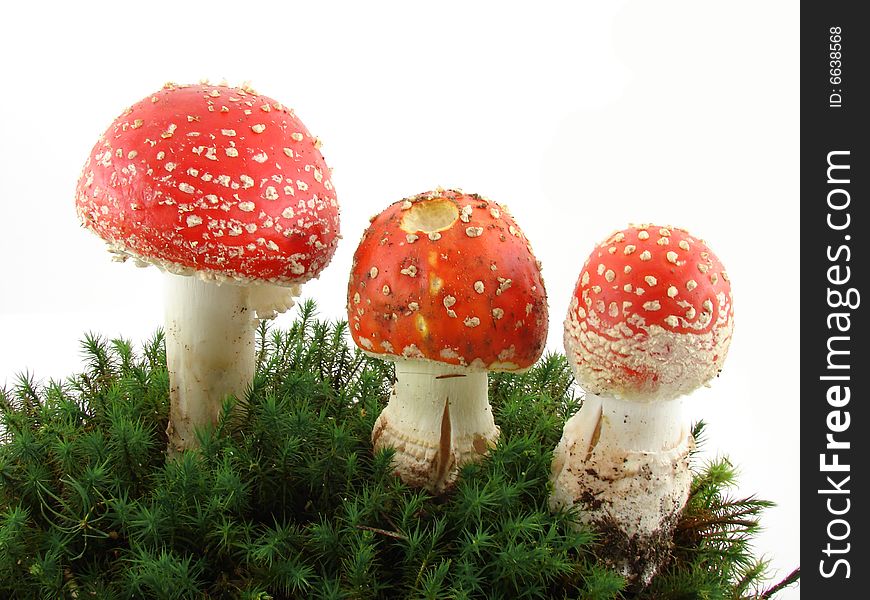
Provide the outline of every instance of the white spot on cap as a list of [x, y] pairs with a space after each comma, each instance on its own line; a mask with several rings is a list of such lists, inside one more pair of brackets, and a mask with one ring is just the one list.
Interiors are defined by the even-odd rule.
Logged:
[[191, 185], [185, 182], [183, 182], [178, 185], [178, 189], [183, 192], [188, 194], [192, 194], [195, 192], [195, 188]]
[[433, 241], [436, 241], [442, 238], [441, 233], [437, 232], [430, 232], [428, 235], [429, 239]]
[[202, 224], [203, 221], [201, 217], [196, 215], [188, 215], [186, 218], [186, 223], [188, 227], [194, 227]]
[[266, 162], [268, 158], [267, 154], [264, 152], [260, 152], [260, 153], [253, 155], [252, 158], [255, 162], [261, 163], [261, 164]]
[[648, 275], [644, 277], [645, 282], [649, 285], [651, 286], [655, 286], [657, 284], [657, 280], [654, 276], [650, 275]]
[[660, 301], [654, 300], [652, 301], [648, 301], [643, 304], [643, 308], [648, 311], [657, 311], [661, 309]]
[[651, 254], [648, 250], [644, 250], [640, 255], [639, 257], [641, 261], [647, 261], [651, 259]]
[[504, 310], [501, 308], [497, 307], [492, 309], [492, 315], [496, 320], [501, 319], [504, 315]]
[[666, 324], [667, 324], [672, 327], [676, 327], [679, 325], [679, 321], [677, 316], [672, 315], [668, 315], [664, 320]]
[[225, 148], [225, 154], [229, 157], [238, 157], [239, 154], [237, 149], [234, 147], [229, 147]]
[[279, 196], [277, 190], [272, 186], [267, 186], [264, 192], [264, 197], [268, 200], [277, 200]]
[[667, 295], [671, 298], [677, 297], [678, 293], [678, 289], [674, 286], [670, 286], [667, 291]]
[[255, 124], [250, 127], [253, 132], [258, 134], [263, 132], [265, 130], [266, 126], [263, 124]]
[[291, 134], [291, 138], [295, 141], [302, 141], [304, 138], [303, 134], [299, 132], [295, 132]]
[[385, 295], [390, 295], [391, 291], [389, 286], [388, 285], [384, 285], [382, 288], [382, 293]]
[[294, 157], [294, 153], [293, 153], [292, 149], [285, 147], [282, 149], [286, 156], [291, 157], [291, 158]]
[[638, 239], [642, 240], [646, 240], [649, 238], [649, 234], [646, 230], [642, 230], [638, 232]]
[[678, 256], [676, 252], [672, 251], [668, 251], [666, 255], [667, 260], [673, 264], [677, 264], [677, 260]]
[[691, 280], [687, 281], [686, 286], [687, 290], [691, 292], [692, 291], [697, 287], [697, 282], [694, 280]]
[[466, 326], [471, 328], [476, 327], [480, 324], [480, 319], [477, 317], [468, 317], [463, 321]]
[[249, 201], [245, 201], [238, 204], [238, 208], [244, 212], [252, 212], [255, 208], [255, 204]]
[[406, 235], [406, 240], [408, 243], [412, 243], [419, 239], [419, 236], [415, 234], [409, 234], [411, 233], [407, 234]]
[[589, 281], [589, 275], [588, 271], [584, 271], [581, 277], [581, 285], [584, 286], [588, 285]]
[[632, 244], [627, 244], [629, 245], [626, 245], [623, 251], [624, 255], [630, 255], [635, 252], [636, 248], [636, 246]]
[[450, 295], [448, 295], [443, 299], [443, 303], [445, 307], [446, 308], [451, 308], [456, 302], [456, 298]]
[[221, 129], [221, 134], [228, 137], [232, 137], [236, 136], [236, 131], [232, 129]]
[[370, 278], [373, 279], [377, 277], [379, 272], [377, 267], [371, 267], [370, 271], [369, 272]]
[[474, 282], [474, 288], [477, 293], [481, 294], [485, 291], [485, 287], [483, 282], [479, 280]]
[[479, 237], [483, 232], [483, 227], [466, 227], [466, 233], [468, 237]]
[[690, 246], [686, 240], [681, 240], [678, 245], [681, 249], [685, 251], [689, 251], [690, 250]]

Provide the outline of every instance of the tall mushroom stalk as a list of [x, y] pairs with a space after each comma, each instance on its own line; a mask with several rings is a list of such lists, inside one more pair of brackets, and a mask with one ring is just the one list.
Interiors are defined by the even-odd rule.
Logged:
[[253, 381], [255, 364], [254, 339], [257, 318], [269, 318], [291, 306], [303, 282], [317, 276], [333, 256], [339, 236], [338, 203], [317, 141], [290, 109], [250, 88], [203, 84], [187, 86], [168, 85], [129, 108], [101, 136], [85, 163], [76, 193], [76, 208], [83, 225], [104, 239], [119, 259], [133, 258], [138, 266], [153, 264], [166, 271], [165, 320], [170, 389], [169, 453], [176, 453], [197, 445], [195, 429], [216, 423], [226, 396], [243, 397]]
[[734, 329], [730, 285], [720, 262], [702, 242], [679, 228], [639, 225], [617, 232], [594, 250], [582, 269], [565, 323], [565, 349], [578, 382], [587, 393], [581, 409], [567, 421], [553, 458], [551, 508], [562, 509], [577, 505], [582, 521], [608, 533], [609, 544], [601, 550], [607, 560], [633, 581], [646, 585], [669, 556], [673, 530], [687, 499], [692, 478], [687, 459], [694, 443], [681, 411], [681, 398], [720, 373]]
[[185, 276], [166, 273], [165, 278], [165, 332], [167, 363], [170, 379], [170, 416], [168, 432], [171, 452], [178, 452], [196, 443], [195, 429], [209, 423], [216, 423], [222, 410], [223, 400], [229, 396], [243, 398], [253, 382], [256, 367], [255, 332], [260, 318], [271, 318], [291, 308], [299, 292], [299, 286], [281, 287], [265, 284], [244, 285], [231, 281], [221, 283], [195, 276]]
[[487, 371], [521, 371], [533, 365], [544, 348], [548, 318], [546, 296], [538, 265], [524, 236], [511, 216], [494, 202], [477, 195], [439, 189], [394, 203], [372, 220], [355, 253], [348, 289], [348, 316], [354, 341], [367, 354], [396, 361], [396, 382], [387, 405], [377, 420], [371, 437], [375, 449], [394, 448], [394, 470], [408, 484], [440, 492], [452, 486], [462, 465], [486, 454], [499, 435], [488, 400]]

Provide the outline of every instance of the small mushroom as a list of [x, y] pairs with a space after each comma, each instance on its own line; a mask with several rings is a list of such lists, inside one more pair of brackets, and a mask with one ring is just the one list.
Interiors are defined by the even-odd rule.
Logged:
[[319, 274], [335, 252], [339, 231], [339, 215], [335, 193], [317, 141], [289, 108], [247, 87], [237, 88], [204, 84], [186, 86], [170, 84], [125, 110], [98, 140], [84, 166], [76, 192], [76, 210], [83, 225], [104, 239], [118, 260], [133, 259], [138, 266], [153, 264], [166, 272], [166, 340], [170, 382], [171, 405], [168, 431], [171, 454], [196, 445], [194, 428], [216, 422], [227, 395], [243, 396], [253, 381], [255, 364], [254, 337], [257, 318], [268, 318], [291, 307], [301, 284]]
[[365, 353], [396, 362], [396, 380], [389, 402], [377, 420], [372, 435], [374, 448], [394, 447], [394, 469], [406, 483], [439, 492], [451, 487], [462, 464], [482, 457], [497, 440], [499, 433], [488, 400], [487, 371], [523, 371], [540, 357], [545, 342], [548, 319], [545, 290], [537, 262], [522, 231], [503, 207], [478, 195], [439, 189], [394, 203], [372, 220], [355, 253], [348, 289], [348, 312], [353, 340]]
[[582, 521], [611, 533], [612, 543], [605, 549], [612, 564], [633, 580], [647, 584], [668, 555], [674, 526], [687, 500], [691, 478], [687, 457], [694, 443], [682, 414], [680, 397], [705, 384], [720, 372], [732, 337], [733, 317], [730, 283], [721, 263], [703, 242], [680, 228], [639, 225], [615, 233], [593, 251], [579, 277], [565, 323], [565, 350], [579, 384], [587, 393], [581, 409], [567, 421], [553, 460], [551, 507], [555, 509], [579, 505]]

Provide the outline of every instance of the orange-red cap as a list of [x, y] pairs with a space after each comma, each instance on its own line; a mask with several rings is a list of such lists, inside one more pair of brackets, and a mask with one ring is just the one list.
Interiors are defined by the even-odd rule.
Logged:
[[352, 335], [358, 346], [373, 355], [429, 360], [479, 369], [515, 371], [530, 367], [540, 356], [545, 344], [548, 321], [546, 294], [539, 266], [522, 231], [503, 207], [481, 196], [453, 190], [436, 190], [394, 203], [373, 219], [356, 251], [348, 289], [348, 312]]
[[243, 280], [264, 280], [283, 285], [302, 282], [317, 276], [333, 256], [339, 235], [338, 206], [329, 171], [319, 150], [319, 143], [290, 109], [250, 89], [204, 84], [185, 86], [169, 84], [132, 106], [116, 119], [95, 145], [83, 169], [76, 193], [76, 209], [83, 224], [106, 240], [114, 251], [174, 272]]
[[595, 248], [581, 271], [565, 324], [565, 348], [579, 382], [587, 391], [631, 399], [667, 399], [687, 393], [705, 383], [720, 371], [731, 340], [733, 317], [730, 282], [722, 264], [704, 242], [680, 228], [649, 225], [636, 225], [615, 233]]

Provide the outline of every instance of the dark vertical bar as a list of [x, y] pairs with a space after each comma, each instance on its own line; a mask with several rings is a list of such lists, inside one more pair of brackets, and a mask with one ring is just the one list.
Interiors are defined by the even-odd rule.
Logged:
[[801, 369], [801, 595], [808, 598], [866, 598], [870, 594], [867, 519], [867, 500], [870, 427], [867, 418], [870, 359], [864, 302], [870, 302], [866, 286], [870, 262], [865, 258], [870, 240], [870, 220], [865, 209], [870, 176], [867, 149], [870, 132], [866, 81], [870, 72], [867, 48], [870, 22], [856, 14], [862, 3], [816, 1], [802, 3], [801, 26]]

